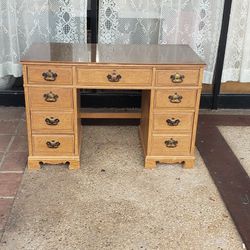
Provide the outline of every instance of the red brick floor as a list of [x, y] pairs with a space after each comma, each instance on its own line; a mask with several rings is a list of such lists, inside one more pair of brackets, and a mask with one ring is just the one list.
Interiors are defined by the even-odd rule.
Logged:
[[14, 201], [16, 195], [21, 182], [24, 170], [26, 166], [27, 160], [27, 149], [26, 128], [26, 124], [24, 112], [24, 108], [11, 108], [13, 107], [5, 108], [7, 107], [1, 108], [0, 106], [0, 241], [3, 232]]

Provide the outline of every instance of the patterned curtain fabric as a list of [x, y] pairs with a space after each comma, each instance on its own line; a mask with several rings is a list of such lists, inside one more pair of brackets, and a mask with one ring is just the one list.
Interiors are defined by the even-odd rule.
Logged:
[[87, 0], [9, 0], [7, 1], [0, 1], [0, 73], [0, 77], [8, 75], [13, 75], [17, 77], [22, 75], [21, 66], [19, 63], [21, 57], [28, 49], [33, 42], [54, 42], [73, 43], [86, 42], [86, 34], [87, 29], [86, 25], [87, 7]]
[[222, 82], [231, 81], [250, 82], [250, 0], [243, 0], [239, 1], [235, 0], [232, 3], [231, 15], [230, 20], [226, 51], [224, 64], [224, 68], [222, 78]]
[[205, 72], [204, 79], [204, 83], [211, 83], [212, 79], [217, 52], [219, 38], [224, 4], [224, 0], [134, 0], [100, 0], [99, 27], [99, 43], [127, 43], [144, 43], [149, 44], [153, 43], [166, 44], [189, 44], [206, 63], [207, 65]]

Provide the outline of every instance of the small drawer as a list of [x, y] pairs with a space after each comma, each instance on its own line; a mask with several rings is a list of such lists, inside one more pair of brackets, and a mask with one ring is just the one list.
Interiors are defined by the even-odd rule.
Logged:
[[96, 69], [98, 68], [92, 69], [88, 68], [78, 68], [77, 71], [77, 76], [78, 82], [79, 84], [105, 86], [110, 86], [114, 85], [116, 86], [125, 85], [129, 84], [130, 86], [145, 85], [151, 85], [152, 81], [152, 70], [150, 69], [130, 69], [112, 68]]
[[30, 106], [31, 109], [42, 109], [40, 108], [49, 109], [58, 109], [58, 108], [62, 109], [67, 108], [65, 109], [73, 108], [73, 96], [72, 89], [62, 88], [48, 88], [44, 87], [38, 88], [34, 87], [30, 87], [28, 90], [29, 94], [29, 98]]
[[159, 86], [186, 86], [194, 86], [199, 84], [199, 70], [157, 70], [156, 73], [156, 85]]
[[33, 135], [32, 138], [33, 150], [33, 154], [36, 155], [47, 156], [51, 156], [56, 155], [54, 156], [61, 155], [73, 155], [74, 153], [74, 136], [72, 135]]
[[74, 125], [73, 112], [42, 112], [32, 111], [31, 114], [31, 124], [32, 132], [72, 132], [73, 134], [74, 129]]
[[152, 144], [151, 155], [156, 156], [164, 156], [175, 155], [177, 156], [188, 155], [190, 154], [191, 142], [191, 134], [185, 135], [176, 135], [172, 134], [174, 135], [153, 135], [152, 138]]
[[170, 132], [177, 131], [191, 131], [193, 124], [194, 113], [188, 113], [172, 112], [168, 112], [167, 110], [165, 114], [154, 114], [154, 119], [153, 123], [154, 125], [154, 130], [163, 132], [164, 131], [172, 131]]
[[197, 90], [156, 90], [156, 94], [155, 107], [158, 108], [194, 108], [196, 103], [197, 95]]
[[65, 67], [61, 66], [59, 67], [51, 65], [52, 66], [48, 65], [49, 66], [29, 66], [27, 71], [28, 73], [28, 83], [31, 84], [42, 84], [46, 83], [52, 85], [58, 84], [63, 85], [72, 85], [72, 68], [70, 67]]

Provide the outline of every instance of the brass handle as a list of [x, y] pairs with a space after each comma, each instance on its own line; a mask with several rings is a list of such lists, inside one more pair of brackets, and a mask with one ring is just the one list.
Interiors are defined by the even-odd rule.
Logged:
[[56, 102], [59, 96], [58, 95], [53, 93], [53, 92], [50, 91], [49, 93], [45, 93], [44, 96], [43, 95], [45, 101], [48, 102]]
[[176, 148], [178, 144], [178, 141], [177, 141], [172, 138], [170, 140], [166, 140], [165, 143], [166, 147], [171, 148]]
[[50, 70], [48, 70], [48, 71], [43, 73], [42, 75], [45, 81], [55, 81], [57, 77], [57, 73], [55, 73]]
[[178, 73], [175, 74], [170, 76], [171, 79], [173, 83], [182, 83], [184, 78], [185, 78], [185, 76]]
[[50, 126], [54, 126], [59, 125], [57, 124], [61, 121], [59, 119], [52, 117], [48, 118], [45, 119], [46, 124]]
[[180, 120], [179, 119], [171, 118], [172, 119], [167, 119], [166, 121], [169, 127], [170, 126], [178, 126], [180, 122]]
[[182, 96], [177, 94], [176, 92], [174, 95], [171, 95], [168, 97], [171, 103], [181, 103], [181, 102], [183, 98]]
[[51, 141], [47, 141], [46, 144], [48, 148], [54, 149], [59, 148], [60, 144], [60, 142], [52, 140]]
[[118, 73], [114, 70], [112, 73], [107, 75], [107, 77], [108, 81], [113, 82], [119, 82], [122, 77], [120, 74], [116, 74]]

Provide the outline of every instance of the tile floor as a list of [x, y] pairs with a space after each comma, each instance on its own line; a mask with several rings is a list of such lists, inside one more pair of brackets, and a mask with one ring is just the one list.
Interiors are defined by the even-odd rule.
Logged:
[[24, 108], [16, 108], [8, 107], [10, 108], [3, 107], [5, 108], [0, 108], [0, 240], [1, 238], [1, 232], [3, 232], [4, 228], [14, 201], [16, 195], [21, 182], [23, 174], [27, 161], [27, 152], [26, 125], [25, 117]]

